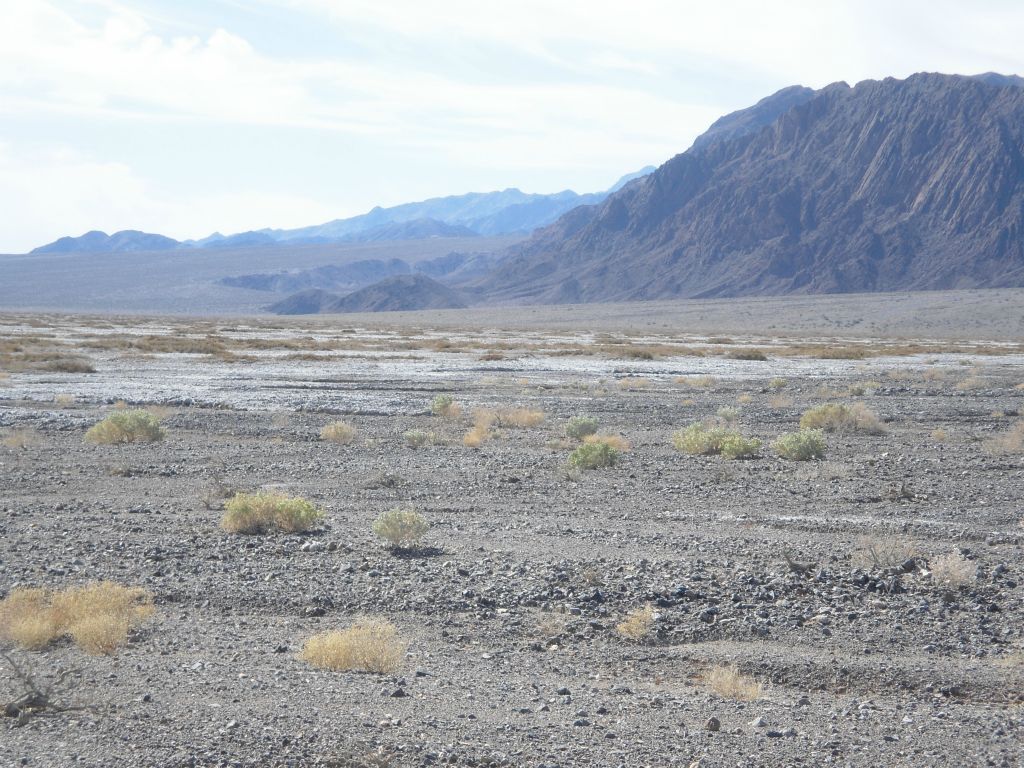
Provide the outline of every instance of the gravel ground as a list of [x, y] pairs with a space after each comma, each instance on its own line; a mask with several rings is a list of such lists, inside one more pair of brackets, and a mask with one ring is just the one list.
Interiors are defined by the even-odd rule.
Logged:
[[[40, 652], [9, 655], [43, 681], [80, 669], [62, 702], [89, 708], [0, 719], [0, 766], [426, 766], [916, 766], [1020, 766], [1024, 737], [1024, 557], [1024, 457], [986, 451], [986, 440], [1013, 427], [1024, 407], [1024, 368], [1019, 357], [940, 356], [839, 361], [780, 358], [759, 362], [664, 357], [650, 361], [505, 353], [504, 361], [463, 354], [457, 369], [441, 351], [420, 360], [260, 361], [217, 365], [193, 355], [126, 356], [89, 350], [96, 374], [16, 372], [0, 382], [0, 433], [27, 435], [24, 446], [0, 447], [0, 596], [17, 586], [63, 587], [105, 578], [151, 590], [158, 610], [115, 656], [89, 656], [63, 640]], [[802, 410], [827, 402], [861, 401], [885, 420], [886, 434], [834, 433], [825, 461], [787, 462], [770, 453], [748, 461], [686, 456], [672, 449], [671, 432], [734, 405], [739, 431], [766, 441], [796, 428]], [[295, 657], [307, 637], [366, 615], [388, 617], [410, 645], [403, 669], [387, 675], [317, 670]], [[247, 491], [270, 486], [307, 497], [327, 511], [324, 525], [307, 534], [228, 535], [217, 527], [222, 513], [205, 491], [214, 483]], [[151, 445], [94, 446], [82, 434], [123, 398], [133, 405], [163, 405], [167, 438]], [[633, 444], [615, 468], [567, 471], [563, 424], [584, 413]], [[425, 547], [411, 555], [392, 555], [370, 532], [377, 514], [399, 505], [413, 506], [432, 523]], [[525, 406], [547, 414], [540, 427], [504, 430], [477, 450], [461, 444], [474, 407]], [[716, 694], [705, 677], [718, 665], [732, 666], [764, 684], [758, 699], [741, 702]], [[614, 630], [624, 615], [650, 604], [654, 625], [641, 641], [626, 640]], [[940, 584], [932, 566], [949, 555], [968, 561], [966, 584]], [[319, 441], [321, 426], [344, 417], [360, 431], [351, 446]], [[429, 415], [430, 401], [449, 391], [467, 414], [456, 421]], [[21, 693], [21, 683], [3, 660], [0, 704]], [[887, 568], [872, 565], [866, 545], [904, 553]], [[435, 444], [410, 449], [402, 438], [410, 428], [434, 432]], [[707, 369], [719, 378], [700, 387], [675, 380]]]

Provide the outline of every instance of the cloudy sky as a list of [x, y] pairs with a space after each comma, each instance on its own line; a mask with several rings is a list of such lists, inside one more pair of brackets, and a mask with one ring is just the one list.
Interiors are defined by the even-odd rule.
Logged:
[[1024, 75], [1024, 3], [940, 0], [764, 1], [598, 0], [144, 0], [0, 0], [0, 252], [20, 252], [66, 234], [133, 228], [184, 238], [256, 228], [306, 225], [426, 197], [514, 187], [533, 192], [603, 190], [625, 173], [682, 152], [715, 118], [795, 82], [811, 86], [928, 71], [974, 73], [991, 70]]

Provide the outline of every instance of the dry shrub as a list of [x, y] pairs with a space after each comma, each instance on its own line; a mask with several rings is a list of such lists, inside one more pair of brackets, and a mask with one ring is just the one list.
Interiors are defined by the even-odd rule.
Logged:
[[69, 407], [75, 403], [76, 399], [72, 394], [58, 394], [54, 396], [54, 403], [58, 406], [64, 408]]
[[708, 389], [712, 388], [716, 385], [717, 381], [715, 377], [708, 375], [700, 376], [682, 376], [674, 378], [674, 382], [680, 384], [693, 388], [701, 388]]
[[754, 400], [753, 396], [747, 393], [742, 393], [737, 398], [737, 403], [743, 405], [750, 404]]
[[740, 409], [734, 406], [722, 405], [716, 411], [716, 417], [727, 424], [732, 424], [738, 420], [741, 413]]
[[431, 411], [434, 415], [450, 419], [456, 419], [460, 417], [462, 412], [461, 406], [453, 400], [452, 396], [445, 394], [440, 394], [435, 397], [431, 404]]
[[754, 348], [734, 350], [727, 356], [731, 359], [743, 361], [767, 361], [768, 358], [764, 351]]
[[111, 582], [97, 582], [56, 592], [40, 589], [16, 588], [0, 605], [0, 636], [26, 649], [35, 650], [43, 648], [59, 637], [67, 635], [81, 648], [90, 654], [111, 654], [126, 641], [130, 630], [153, 614], [152, 595], [142, 588], [124, 586]]
[[510, 428], [523, 428], [534, 427], [542, 423], [545, 419], [545, 415], [542, 411], [523, 408], [510, 409], [500, 410], [496, 412], [496, 418], [495, 422], [496, 426]]
[[868, 357], [868, 351], [859, 347], [841, 346], [835, 347], [827, 347], [817, 352], [816, 357], [820, 359], [829, 360], [859, 360]]
[[977, 376], [971, 376], [960, 381], [955, 385], [955, 389], [959, 391], [971, 391], [984, 388], [987, 384], [985, 380]]
[[814, 407], [805, 411], [800, 420], [800, 429], [820, 429], [827, 432], [837, 432], [854, 431], [872, 435], [884, 434], [886, 430], [878, 416], [861, 403], [854, 403], [850, 405], [840, 403], [829, 404]]
[[289, 533], [308, 531], [324, 519], [324, 512], [302, 497], [289, 497], [283, 494], [274, 492], [260, 492], [255, 494], [237, 493], [225, 504], [225, 513], [221, 521], [221, 528], [229, 533], [257, 534], [265, 532], [274, 527]]
[[959, 588], [974, 583], [976, 579], [976, 568], [975, 564], [965, 559], [958, 553], [953, 552], [938, 556], [929, 560], [929, 567], [933, 580], [936, 584], [951, 588]]
[[328, 424], [322, 428], [320, 435], [322, 440], [344, 445], [351, 444], [355, 439], [358, 433], [356, 428], [352, 425], [343, 421], [336, 421]]
[[568, 624], [568, 619], [566, 615], [549, 611], [541, 611], [539, 610], [534, 613], [534, 619], [535, 633], [540, 636], [549, 639], [557, 637], [563, 634], [567, 628]]
[[788, 384], [787, 380], [783, 378], [779, 377], [775, 377], [770, 380], [768, 384], [769, 388], [777, 391], [785, 388]]
[[430, 526], [424, 517], [411, 508], [395, 508], [383, 513], [373, 522], [372, 527], [374, 534], [386, 540], [390, 548], [396, 550], [405, 550], [413, 548], [417, 543], [428, 531]]
[[640, 377], [629, 377], [622, 379], [618, 382], [621, 389], [626, 390], [639, 390], [649, 388], [652, 383], [649, 379]]
[[852, 556], [852, 563], [857, 567], [865, 569], [878, 568], [882, 569], [899, 567], [910, 560], [916, 559], [919, 555], [919, 546], [911, 540], [896, 536], [865, 536], [860, 538]]
[[434, 433], [416, 429], [403, 432], [403, 439], [406, 445], [414, 449], [423, 447], [435, 441], [435, 437]]
[[474, 448], [478, 448], [485, 442], [491, 438], [492, 434], [489, 429], [479, 426], [475, 426], [464, 434], [462, 441], [465, 446]]
[[621, 452], [628, 452], [631, 448], [630, 442], [625, 438], [619, 435], [600, 433], [587, 435], [583, 439], [583, 443], [589, 445], [606, 445], [615, 450]]
[[40, 440], [38, 433], [33, 430], [27, 429], [17, 429], [6, 433], [0, 441], [6, 448], [13, 450], [26, 450], [39, 444]]
[[389, 673], [401, 668], [408, 645], [398, 637], [397, 629], [390, 621], [374, 618], [359, 619], [345, 630], [335, 630], [317, 634], [308, 639], [299, 655], [300, 659], [320, 668], [335, 671], [363, 671], [375, 673]]
[[123, 444], [137, 442], [153, 442], [162, 440], [165, 434], [157, 418], [144, 410], [121, 410], [101, 421], [89, 429], [85, 435], [85, 441], [97, 444]]
[[985, 440], [983, 446], [986, 451], [993, 455], [1024, 455], [1024, 421], [1019, 421], [1008, 430]]
[[932, 431], [931, 435], [932, 439], [938, 442], [946, 442], [948, 438], [948, 434], [943, 428], [937, 428]]
[[644, 606], [633, 611], [627, 615], [625, 619], [616, 625], [615, 630], [622, 637], [637, 642], [648, 636], [654, 626], [654, 610], [652, 605], [648, 603]]
[[774, 410], [779, 410], [789, 408], [794, 405], [794, 401], [792, 397], [785, 395], [776, 395], [769, 398], [768, 403], [769, 407]]
[[762, 684], [752, 677], [744, 675], [736, 668], [730, 665], [716, 665], [704, 676], [709, 687], [719, 696], [733, 700], [750, 702], [756, 700], [762, 695]]

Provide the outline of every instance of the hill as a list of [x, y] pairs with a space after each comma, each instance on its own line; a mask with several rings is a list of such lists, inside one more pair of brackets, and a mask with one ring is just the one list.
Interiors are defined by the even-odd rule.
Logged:
[[476, 286], [490, 301], [555, 303], [693, 297], [1024, 286], [1024, 89], [1017, 78], [989, 74], [976, 78], [920, 73], [904, 80], [865, 81], [852, 88], [841, 82], [814, 92], [788, 89], [743, 113], [723, 118], [688, 151], [673, 158], [654, 173], [612, 195], [598, 206], [577, 208], [520, 245]]
[[277, 314], [299, 314], [401, 311], [465, 308], [466, 304], [462, 296], [456, 291], [422, 274], [394, 276], [344, 296], [340, 296], [318, 289], [300, 292], [270, 306], [268, 310]]
[[182, 246], [177, 240], [157, 234], [147, 233], [135, 230], [122, 230], [109, 235], [101, 231], [91, 231], [78, 237], [63, 237], [53, 242], [32, 250], [30, 254], [63, 253], [133, 252], [160, 251], [170, 250]]

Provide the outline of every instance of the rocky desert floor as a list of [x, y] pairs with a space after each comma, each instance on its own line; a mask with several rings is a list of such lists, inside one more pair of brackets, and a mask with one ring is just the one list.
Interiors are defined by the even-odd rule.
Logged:
[[[0, 666], [0, 705], [26, 693], [25, 671], [42, 688], [62, 677], [47, 709], [10, 711], [0, 722], [0, 766], [1014, 766], [1024, 764], [1024, 428], [1024, 346], [1017, 342], [932, 338], [720, 336], [648, 331], [369, 328], [350, 324], [4, 315], [0, 328], [0, 598], [21, 586], [60, 589], [102, 579], [145, 588], [154, 597], [155, 613], [111, 655], [89, 655], [64, 638], [37, 652], [5, 646]], [[297, 657], [307, 638], [369, 616], [392, 621], [408, 648], [400, 670], [385, 674], [321, 671]], [[305, 497], [325, 511], [324, 523], [304, 534], [229, 535], [219, 526], [229, 492], [271, 489]], [[796, 429], [805, 410], [825, 404], [861, 404], [883, 422], [878, 435], [848, 427], [828, 434], [825, 459], [791, 462], [774, 454], [772, 440]], [[764, 442], [757, 459], [689, 455], [673, 448], [673, 432], [707, 420]], [[582, 414], [630, 444], [613, 467], [573, 470], [565, 423]], [[82, 440], [88, 427], [121, 409], [150, 408], [167, 432], [159, 442], [96, 446]], [[420, 548], [393, 553], [372, 533], [373, 520], [394, 507], [412, 507], [431, 524]], [[529, 427], [492, 427], [478, 448], [462, 442], [479, 409], [542, 411], [544, 421]], [[349, 445], [320, 440], [321, 428], [342, 419], [357, 430]], [[433, 398], [447, 393], [462, 408], [459, 416], [432, 415]], [[617, 629], [625, 618], [651, 607], [633, 638]], [[420, 448], [408, 444], [414, 430], [428, 434]]]

